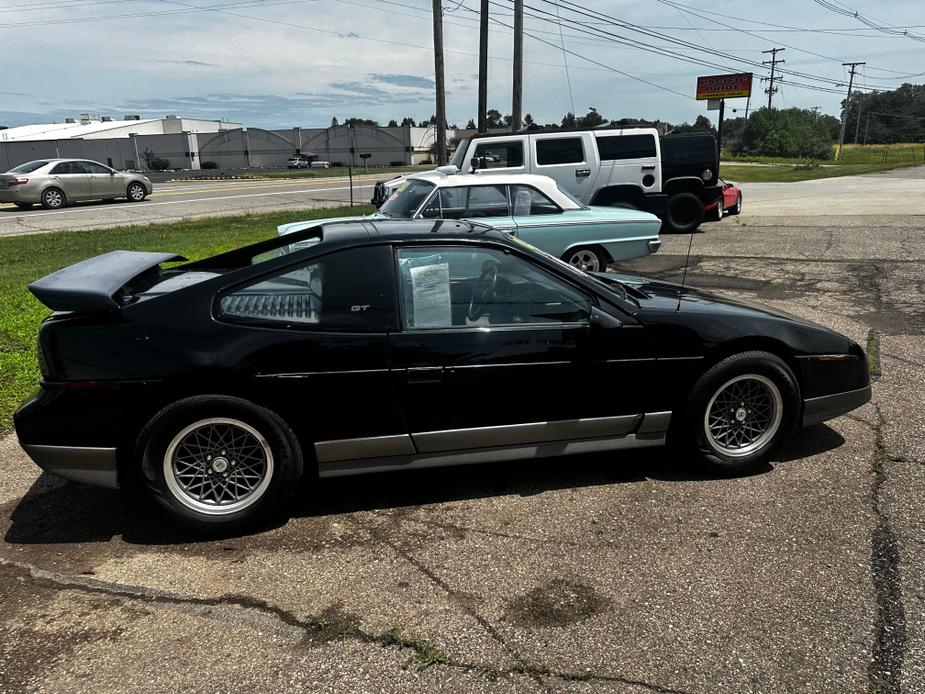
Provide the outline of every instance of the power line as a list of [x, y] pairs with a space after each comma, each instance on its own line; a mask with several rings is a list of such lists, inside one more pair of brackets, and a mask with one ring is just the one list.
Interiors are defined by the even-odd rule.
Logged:
[[841, 15], [854, 18], [874, 30], [887, 34], [909, 38], [916, 41], [925, 42], [925, 36], [913, 33], [906, 28], [895, 26], [891, 26], [875, 18], [863, 15], [857, 11], [835, 2], [827, 0], [813, 0], [819, 5], [831, 11]]

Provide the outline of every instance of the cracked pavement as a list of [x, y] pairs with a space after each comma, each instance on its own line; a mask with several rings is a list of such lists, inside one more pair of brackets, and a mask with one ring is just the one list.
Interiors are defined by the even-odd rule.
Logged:
[[[782, 449], [770, 467], [746, 478], [705, 478], [665, 452], [600, 455], [323, 481], [301, 494], [289, 522], [241, 537], [200, 540], [166, 525], [152, 508], [136, 499], [39, 475], [10, 436], [0, 441], [0, 691], [220, 691], [495, 692], [904, 692], [925, 692], [925, 267], [925, 208], [917, 214], [829, 214], [819, 199], [814, 215], [750, 212], [746, 212], [695, 235], [688, 283], [771, 304], [841, 331], [864, 345], [876, 336], [880, 369], [873, 402], [847, 416], [802, 431]], [[680, 277], [689, 238], [668, 236], [659, 255], [629, 263], [626, 270], [668, 278]], [[916, 205], [925, 205], [925, 179], [909, 176], [920, 187]]]

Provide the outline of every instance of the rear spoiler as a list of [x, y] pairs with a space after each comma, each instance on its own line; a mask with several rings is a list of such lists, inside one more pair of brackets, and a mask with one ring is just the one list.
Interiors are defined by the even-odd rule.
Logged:
[[170, 253], [136, 252], [119, 250], [107, 253], [79, 262], [52, 273], [32, 283], [28, 287], [31, 293], [45, 305], [53, 310], [68, 311], [110, 311], [121, 307], [116, 298], [117, 293], [129, 282], [164, 262], [185, 261], [185, 257]]

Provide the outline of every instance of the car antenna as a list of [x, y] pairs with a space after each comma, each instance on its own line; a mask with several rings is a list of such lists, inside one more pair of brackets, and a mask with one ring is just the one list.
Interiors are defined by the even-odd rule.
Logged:
[[678, 301], [676, 309], [676, 312], [680, 312], [682, 296], [685, 286], [687, 273], [689, 264], [694, 233], [694, 229], [690, 233], [689, 245], [685, 261], [681, 284], [678, 290]]

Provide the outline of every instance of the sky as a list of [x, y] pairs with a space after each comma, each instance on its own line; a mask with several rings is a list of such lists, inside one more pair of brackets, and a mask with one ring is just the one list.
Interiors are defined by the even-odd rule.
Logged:
[[[89, 112], [118, 118], [125, 114], [220, 119], [266, 128], [329, 126], [332, 116], [372, 118], [383, 124], [403, 117], [426, 118], [435, 112], [432, 3], [426, 0], [0, 0], [0, 39], [5, 63], [0, 73], [0, 124], [9, 126], [55, 121]], [[786, 73], [774, 100], [775, 107], [814, 107], [837, 116], [847, 83], [846, 61], [866, 61], [855, 82], [861, 89], [892, 88], [904, 82], [925, 83], [925, 19], [920, 0], [845, 0], [740, 0], [735, 3], [675, 0], [526, 0], [523, 109], [541, 123], [558, 122], [568, 110], [583, 114], [592, 106], [608, 118], [639, 117], [676, 123], [714, 114], [694, 98], [696, 76], [749, 71], [756, 73], [751, 107], [765, 102], [762, 61], [770, 57], [761, 52], [779, 46]], [[478, 0], [443, 0], [448, 122], [463, 126], [477, 111]], [[489, 107], [510, 113], [513, 0], [490, 0]], [[859, 11], [884, 30], [877, 30], [826, 6]], [[743, 115], [746, 99], [727, 101], [726, 116]], [[686, 55], [712, 64], [699, 66], [682, 60]], [[651, 52], [673, 50], [674, 57]], [[718, 57], [700, 49], [723, 52]]]

